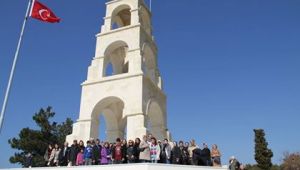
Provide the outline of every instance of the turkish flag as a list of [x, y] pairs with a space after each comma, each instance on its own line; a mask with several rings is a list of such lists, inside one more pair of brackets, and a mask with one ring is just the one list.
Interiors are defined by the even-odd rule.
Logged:
[[31, 17], [42, 21], [45, 22], [53, 23], [61, 21], [60, 20], [60, 18], [56, 17], [56, 16], [51, 9], [50, 9], [41, 3], [36, 0], [33, 1], [31, 12], [30, 15]]

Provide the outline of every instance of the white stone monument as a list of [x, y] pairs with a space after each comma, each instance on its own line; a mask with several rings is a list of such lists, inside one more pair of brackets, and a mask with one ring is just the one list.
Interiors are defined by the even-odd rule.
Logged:
[[[100, 33], [96, 35], [97, 39], [96, 52], [91, 65], [89, 66], [87, 79], [82, 85], [82, 91], [81, 104], [79, 118], [73, 126], [73, 133], [66, 138], [70, 144], [75, 139], [87, 141], [91, 138], [98, 138], [99, 132], [99, 115], [103, 114], [107, 126], [106, 133], [108, 141], [112, 142], [118, 137], [124, 137], [126, 132], [127, 139], [133, 139], [144, 136], [148, 131], [159, 139], [166, 138], [170, 138], [170, 134], [167, 129], [166, 96], [163, 92], [162, 87], [162, 82], [157, 65], [157, 48], [152, 36], [151, 19], [151, 13], [145, 5], [143, 0], [113, 0], [106, 3], [107, 7], [105, 21]], [[98, 169], [107, 170], [228, 170], [227, 166], [219, 167], [206, 167], [179, 165], [157, 164], [151, 164], [133, 164], [111, 165], [62, 167], [33, 168], [36, 170], [94, 170]], [[13, 170], [21, 170], [19, 169], [10, 169]]]
[[66, 138], [70, 144], [75, 139], [87, 141], [91, 138], [98, 139], [99, 131], [99, 117], [102, 113], [106, 122], [106, 131], [107, 141], [113, 142], [117, 137], [131, 139], [140, 138], [148, 132], [151, 133], [159, 139], [170, 138], [170, 134], [167, 128], [166, 97], [163, 91], [162, 81], [157, 64], [157, 47], [154, 41], [152, 34], [151, 13], [143, 0], [113, 0], [106, 3], [106, 14], [102, 28], [100, 33], [96, 35], [97, 39], [95, 55], [88, 69], [87, 80], [82, 83], [82, 92], [79, 119], [73, 126], [73, 133]]

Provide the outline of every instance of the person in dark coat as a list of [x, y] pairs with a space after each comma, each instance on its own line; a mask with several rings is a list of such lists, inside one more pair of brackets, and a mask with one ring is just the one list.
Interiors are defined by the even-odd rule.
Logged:
[[31, 168], [32, 166], [32, 161], [33, 157], [31, 153], [29, 153], [25, 155], [25, 162], [24, 167], [27, 168]]
[[157, 163], [165, 163], [163, 162], [164, 160], [162, 158], [163, 155], [161, 154], [163, 154], [162, 151], [163, 144], [162, 144], [161, 140], [157, 140], [157, 145], [159, 145], [160, 151], [159, 156], [159, 160], [157, 160]]
[[212, 166], [210, 150], [205, 142], [204, 144], [203, 142], [203, 148], [201, 154], [201, 159], [204, 166]]
[[204, 163], [203, 163], [201, 158], [202, 150], [200, 148], [196, 148], [191, 152], [193, 152], [193, 156], [192, 157], [194, 165], [204, 165]]
[[172, 159], [171, 157], [172, 161], [172, 164], [182, 164], [182, 157], [180, 148], [178, 146], [177, 142], [174, 142], [174, 145], [171, 151], [171, 155]]
[[124, 140], [121, 140], [122, 151], [125, 155], [123, 162], [123, 163], [127, 163], [128, 161], [127, 156], [126, 158], [127, 147], [127, 143], [126, 139], [122, 139]]
[[136, 150], [134, 146], [134, 142], [131, 140], [129, 140], [126, 153], [127, 162], [130, 163], [135, 163], [135, 159], [136, 161], [135, 157], [136, 153], [135, 155]]
[[134, 143], [134, 147], [135, 153], [134, 152], [135, 159], [135, 163], [139, 163], [140, 162], [139, 157], [140, 153], [140, 149], [139, 146], [141, 141], [140, 138], [136, 138]]
[[80, 149], [78, 145], [77, 140], [74, 140], [73, 143], [70, 148], [69, 155], [69, 162], [71, 166], [75, 166], [76, 164], [77, 155], [80, 151]]
[[100, 142], [99, 140], [99, 144], [98, 146], [94, 140], [91, 141], [92, 153], [92, 164], [94, 165], [98, 165], [99, 163], [100, 157], [101, 145], [100, 147]]
[[183, 141], [180, 141], [179, 144], [180, 153], [182, 158], [181, 163], [184, 165], [188, 165], [189, 155], [188, 151], [186, 147], [184, 147], [184, 145]]
[[162, 146], [161, 152], [161, 156], [160, 159], [161, 157], [161, 162], [166, 164], [170, 164], [171, 162], [171, 147], [169, 143], [168, 139], [164, 139]]
[[69, 157], [70, 149], [68, 145], [68, 142], [65, 142], [63, 147], [62, 147], [61, 151], [59, 155], [59, 166], [67, 166], [69, 161]]

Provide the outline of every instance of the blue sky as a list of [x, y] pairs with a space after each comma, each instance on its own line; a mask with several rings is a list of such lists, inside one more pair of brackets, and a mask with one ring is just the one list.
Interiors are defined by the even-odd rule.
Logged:
[[[226, 1], [220, 0], [171, 0], [157, 1], [153, 0], [153, 25], [155, 39], [159, 48], [159, 65], [168, 98], [168, 124], [175, 140], [195, 138], [198, 143], [206, 142], [210, 145], [214, 143], [218, 144], [223, 154], [223, 163], [227, 163], [229, 157], [234, 154], [242, 163], [254, 163], [254, 137], [253, 128], [261, 128], [265, 129], [267, 141], [274, 154], [273, 163], [280, 163], [284, 151], [300, 151], [300, 136], [299, 130], [300, 108], [300, 1], [288, 0], [256, 0], [246, 1], [230, 0]], [[0, 136], [0, 168], [16, 167], [8, 162], [9, 157], [16, 151], [11, 150], [7, 142], [9, 138], [17, 136], [22, 127], [35, 127], [31, 118], [41, 107], [52, 106], [56, 114], [55, 121], [62, 122], [66, 117], [70, 117], [75, 121], [78, 117], [80, 96], [81, 90], [80, 84], [85, 80], [88, 66], [94, 56], [95, 44], [95, 36], [100, 30], [105, 12], [104, 0], [91, 0], [87, 1], [79, 0], [68, 1], [40, 0], [52, 8], [62, 20], [60, 24], [45, 24], [30, 18], [27, 26], [5, 119], [4, 128]], [[0, 3], [0, 88], [0, 99], [2, 103], [11, 65], [27, 3], [27, 1], [3, 0]]]

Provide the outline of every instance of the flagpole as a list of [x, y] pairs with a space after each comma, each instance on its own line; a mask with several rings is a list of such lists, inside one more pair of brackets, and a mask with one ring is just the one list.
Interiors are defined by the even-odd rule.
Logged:
[[152, 0], [150, 0], [150, 12], [152, 12]]
[[10, 74], [9, 79], [7, 86], [5, 95], [2, 107], [0, 118], [0, 134], [2, 130], [2, 129], [5, 112], [9, 96], [12, 83], [14, 75], [15, 69], [17, 63], [19, 52], [22, 42], [23, 35], [25, 28], [28, 17], [29, 12], [30, 8], [31, 0], [29, 0], [25, 16], [22, 27], [18, 43], [14, 58]]

